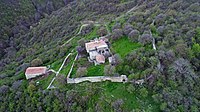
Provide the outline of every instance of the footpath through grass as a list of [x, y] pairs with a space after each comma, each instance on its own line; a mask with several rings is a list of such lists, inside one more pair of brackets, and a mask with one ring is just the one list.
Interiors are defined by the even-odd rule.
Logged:
[[67, 76], [70, 70], [76, 56], [76, 53], [74, 53], [70, 56], [69, 57], [65, 63], [65, 64], [61, 70], [60, 72], [60, 76], [62, 73], [62, 75]]
[[53, 74], [50, 74], [47, 76], [42, 77], [34, 82], [39, 82], [38, 87], [39, 85], [42, 89], [46, 89], [50, 83], [53, 78], [54, 78], [55, 74], [56, 73], [51, 73]]

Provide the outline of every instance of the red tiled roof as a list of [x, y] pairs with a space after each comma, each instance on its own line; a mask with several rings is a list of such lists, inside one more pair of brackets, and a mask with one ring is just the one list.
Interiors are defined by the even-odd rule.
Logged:
[[86, 48], [86, 50], [96, 49], [94, 48], [102, 46], [106, 46], [108, 45], [104, 42], [106, 41], [100, 40], [98, 41], [90, 42], [85, 44]]
[[96, 61], [99, 63], [105, 63], [105, 57], [102, 55], [97, 55], [96, 57]]
[[25, 74], [28, 75], [41, 74], [45, 74], [47, 69], [46, 67], [28, 67], [26, 70]]

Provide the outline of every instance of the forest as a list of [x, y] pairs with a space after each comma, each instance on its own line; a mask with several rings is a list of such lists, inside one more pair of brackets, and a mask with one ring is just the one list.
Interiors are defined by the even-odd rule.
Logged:
[[[0, 2], [0, 68], [0, 111], [3, 112], [43, 111], [92, 112], [157, 112], [161, 111], [166, 112], [199, 112], [200, 108], [200, 8], [200, 0], [5, 0]], [[56, 88], [52, 89], [45, 89], [55, 75], [51, 73], [49, 76], [26, 80], [24, 73], [27, 67], [36, 66], [49, 66], [51, 69], [58, 70], [63, 60], [73, 49], [82, 57], [76, 61], [72, 73], [72, 77], [97, 76], [115, 76], [126, 75], [128, 78], [128, 83], [113, 83], [109, 81], [94, 83], [88, 82], [84, 82], [77, 84], [67, 84], [66, 75], [69, 70], [75, 56], [74, 53], [63, 68], [53, 84]], [[84, 44], [90, 40], [110, 34], [108, 37], [110, 49], [112, 51], [114, 60], [111, 64], [106, 63], [98, 66], [88, 62]], [[98, 22], [101, 26], [96, 26], [92, 23], [86, 27], [77, 35], [83, 21], [93, 21]], [[141, 79], [145, 80], [143, 84], [135, 84], [134, 82]], [[66, 44], [64, 43], [72, 38], [74, 39], [70, 42]], [[38, 80], [41, 84], [37, 84]]]

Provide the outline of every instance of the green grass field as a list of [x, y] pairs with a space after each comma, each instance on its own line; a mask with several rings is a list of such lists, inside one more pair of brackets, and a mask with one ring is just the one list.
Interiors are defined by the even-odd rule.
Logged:
[[123, 58], [129, 53], [134, 50], [142, 46], [142, 45], [138, 43], [134, 43], [130, 41], [127, 37], [123, 37], [120, 39], [113, 42], [111, 46], [113, 50], [117, 53]]
[[[94, 63], [92, 63], [88, 65], [87, 66], [87, 75], [85, 76], [103, 76], [104, 74], [104, 66], [106, 65], [99, 65], [95, 66]], [[83, 60], [80, 62], [81, 61], [77, 62], [76, 60], [75, 65], [72, 71], [71, 76], [73, 78], [77, 77], [76, 76], [76, 72], [78, 68], [76, 64], [80, 63], [78, 64], [85, 63], [90, 63], [88, 60]]]
[[106, 65], [96, 65], [98, 66], [93, 65], [87, 68], [88, 71], [87, 76], [103, 76], [104, 74], [104, 66]]
[[106, 112], [114, 111], [112, 110], [114, 109], [110, 108], [113, 102], [119, 99], [122, 99], [124, 103], [123, 104], [122, 108], [126, 110], [123, 110], [129, 112], [139, 108], [142, 110], [150, 112], [160, 111], [158, 106], [153, 100], [150, 93], [149, 94], [148, 96], [144, 98], [140, 95], [139, 90], [142, 87], [136, 87], [135, 91], [132, 93], [128, 92], [127, 89], [127, 87], [131, 84], [127, 83], [126, 84], [120, 83], [115, 83], [107, 81], [105, 82], [94, 83], [84, 82], [79, 84], [73, 85], [68, 85], [68, 88], [79, 91], [82, 96], [86, 96], [87, 95], [92, 93], [90, 92], [98, 91], [95, 95], [91, 95], [90, 98], [90, 99], [87, 104], [87, 108], [92, 108], [90, 109], [95, 110], [96, 103], [98, 102], [104, 110]]
[[94, 26], [94, 29], [88, 34], [84, 36], [85, 39], [90, 40], [94, 39], [98, 37], [99, 37], [97, 33], [97, 30], [100, 28], [98, 26]]
[[58, 69], [59, 69], [61, 65], [63, 60], [59, 60], [55, 61], [55, 62], [51, 64], [51, 69], [56, 70], [54, 71], [58, 71]]
[[35, 81], [35, 82], [39, 81], [39, 85], [42, 89], [46, 89], [55, 75], [55, 73], [51, 73], [53, 74], [50, 74], [47, 76], [41, 78]]
[[65, 65], [63, 67], [60, 72], [60, 74], [67, 76], [67, 75], [69, 72], [74, 61], [74, 59], [76, 55], [76, 52], [74, 55], [74, 53], [69, 57], [68, 61], [66, 61]]

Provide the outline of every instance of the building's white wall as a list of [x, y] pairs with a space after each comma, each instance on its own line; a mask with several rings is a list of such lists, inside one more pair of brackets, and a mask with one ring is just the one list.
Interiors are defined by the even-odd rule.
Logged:
[[91, 60], [96, 59], [96, 55], [98, 55], [97, 51], [93, 51], [89, 52], [89, 55]]
[[24, 74], [26, 75], [26, 79], [29, 79], [39, 76], [44, 74]]

